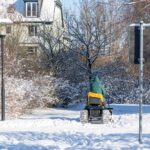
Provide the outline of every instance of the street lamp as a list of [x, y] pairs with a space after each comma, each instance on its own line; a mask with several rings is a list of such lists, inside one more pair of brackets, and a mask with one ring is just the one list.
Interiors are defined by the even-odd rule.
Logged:
[[[4, 121], [5, 119], [5, 90], [4, 75], [4, 43], [5, 33], [0, 33], [0, 41], [1, 55], [1, 121]], [[12, 24], [12, 21], [9, 19], [4, 18], [0, 18], [0, 25], [4, 26], [8, 24]]]
[[4, 41], [5, 35], [4, 34], [0, 34], [1, 46], [1, 120], [4, 121], [5, 119], [5, 92], [4, 77]]

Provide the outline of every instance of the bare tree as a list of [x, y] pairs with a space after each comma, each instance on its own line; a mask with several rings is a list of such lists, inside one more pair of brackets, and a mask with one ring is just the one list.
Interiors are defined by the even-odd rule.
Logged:
[[59, 67], [61, 59], [60, 54], [62, 54], [64, 50], [63, 46], [63, 42], [64, 32], [63, 28], [61, 27], [50, 25], [43, 24], [39, 30], [38, 36], [39, 38], [39, 43], [41, 50], [42, 61], [41, 62], [45, 67], [50, 69], [53, 73], [56, 73], [58, 68], [56, 67]]
[[120, 28], [119, 24], [121, 21], [120, 17], [121, 18], [113, 8], [117, 6], [114, 2], [115, 1], [111, 1], [111, 3], [106, 3], [105, 1], [91, 0], [81, 0], [80, 5], [79, 12], [79, 16], [76, 16], [72, 14], [70, 15], [66, 14], [66, 18], [67, 26], [69, 37], [69, 44], [68, 48], [74, 53], [78, 56], [78, 60], [77, 65], [79, 66], [86, 71], [88, 77], [90, 81], [92, 74], [94, 74], [98, 69], [95, 65], [99, 57], [99, 56], [103, 56], [112, 53], [112, 50], [117, 49], [117, 45], [119, 47], [116, 43], [117, 43], [120, 36]]
[[130, 8], [130, 17], [132, 22], [137, 22], [138, 20], [138, 22], [142, 20], [145, 22], [149, 22], [150, 20], [150, 14], [149, 16], [150, 12], [150, 0], [145, 0], [141, 1], [131, 0], [131, 4], [133, 4], [129, 6]]

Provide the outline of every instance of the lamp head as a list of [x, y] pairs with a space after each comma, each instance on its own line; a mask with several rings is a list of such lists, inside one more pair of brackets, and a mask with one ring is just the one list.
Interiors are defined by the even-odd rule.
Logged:
[[0, 32], [0, 38], [5, 38], [6, 35], [5, 34], [1, 34]]

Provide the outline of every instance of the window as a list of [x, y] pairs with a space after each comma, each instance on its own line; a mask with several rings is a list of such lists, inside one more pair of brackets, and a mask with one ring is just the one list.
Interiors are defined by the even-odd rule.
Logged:
[[37, 17], [37, 2], [27, 2], [26, 5], [26, 17]]
[[31, 16], [31, 4], [29, 3], [27, 3], [27, 16]]
[[32, 16], [37, 16], [37, 5], [38, 4], [34, 3], [32, 5]]
[[11, 32], [11, 26], [6, 26], [6, 34], [10, 34]]
[[31, 26], [28, 26], [28, 30], [29, 36], [37, 36], [37, 26], [33, 25], [29, 25]]
[[27, 53], [30, 54], [36, 54], [37, 52], [37, 47], [28, 47]]

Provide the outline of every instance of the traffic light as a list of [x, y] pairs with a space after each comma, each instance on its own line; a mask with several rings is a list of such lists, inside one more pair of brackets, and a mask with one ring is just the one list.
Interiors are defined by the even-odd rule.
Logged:
[[135, 37], [134, 44], [134, 64], [139, 64], [140, 62], [139, 63], [140, 57], [140, 28], [136, 26], [134, 28], [134, 39]]

